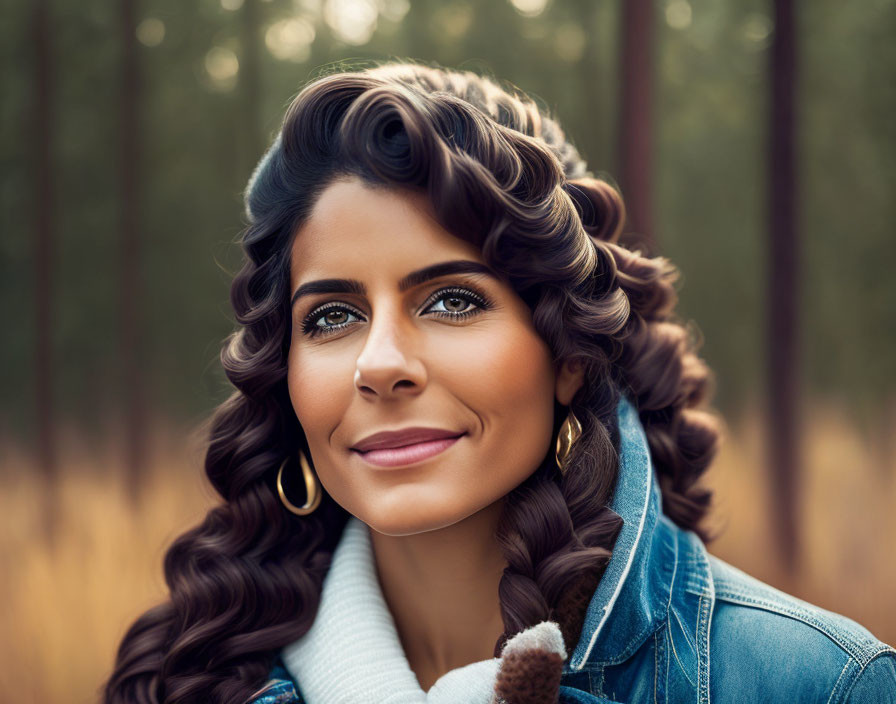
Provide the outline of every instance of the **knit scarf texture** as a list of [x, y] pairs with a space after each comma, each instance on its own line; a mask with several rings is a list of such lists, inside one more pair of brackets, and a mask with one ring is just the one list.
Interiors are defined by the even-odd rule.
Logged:
[[333, 557], [322, 587], [320, 604], [312, 627], [300, 638], [282, 649], [281, 656], [285, 666], [298, 685], [305, 702], [311, 704], [488, 704], [495, 702], [495, 684], [503, 659], [526, 648], [536, 648], [558, 654], [564, 661], [567, 655], [558, 623], [546, 621], [517, 634], [509, 640], [502, 651], [502, 657], [478, 661], [444, 673], [427, 692], [422, 689], [406, 658], [390, 611], [379, 586], [368, 526], [355, 517], [350, 517]]

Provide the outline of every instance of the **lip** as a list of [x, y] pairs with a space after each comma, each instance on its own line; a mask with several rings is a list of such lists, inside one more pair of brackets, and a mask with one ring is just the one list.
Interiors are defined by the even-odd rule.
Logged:
[[371, 450], [392, 449], [451, 438], [455, 439], [466, 433], [446, 429], [419, 427], [411, 427], [394, 431], [383, 431], [369, 435], [349, 448], [363, 454]]
[[397, 447], [387, 447], [365, 451], [353, 450], [366, 462], [379, 467], [399, 467], [417, 463], [441, 453], [457, 442], [465, 434], [439, 438]]

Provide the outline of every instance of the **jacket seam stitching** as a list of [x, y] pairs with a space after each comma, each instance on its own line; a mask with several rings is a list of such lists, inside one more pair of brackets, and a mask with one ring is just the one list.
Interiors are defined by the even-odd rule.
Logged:
[[[703, 674], [705, 665], [698, 649], [697, 654], [698, 669], [697, 680], [697, 685], [698, 701], [702, 704], [707, 701], [703, 696], [705, 686]], [[705, 594], [701, 593], [698, 602], [698, 617], [695, 632], [695, 641], [699, 641], [699, 633], [700, 625], [703, 619], [704, 603]]]
[[816, 619], [805, 613], [771, 601], [752, 597], [732, 590], [722, 590], [721, 594], [717, 591], [716, 598], [724, 600], [764, 609], [770, 612], [784, 615], [811, 626], [815, 628], [826, 636], [861, 664], [869, 655], [869, 650], [864, 648], [861, 644], [849, 641], [832, 632], [822, 621]]
[[[678, 623], [682, 631], [689, 646], [696, 652], [696, 646], [690, 642], [685, 628], [677, 614], [671, 607], [672, 599], [675, 592], [675, 584], [676, 584], [679, 549], [678, 540], [673, 541], [674, 546], [675, 558], [673, 562], [673, 570], [672, 577], [670, 581], [669, 596], [666, 609], [667, 614], [672, 614]], [[672, 633], [670, 627], [669, 631], [671, 640]]]
[[831, 693], [827, 701], [827, 704], [832, 704], [835, 700], [834, 698], [837, 693], [840, 683], [854, 661], [850, 658], [848, 658], [840, 674], [831, 691]]
[[[706, 590], [700, 597], [701, 609], [698, 613], [698, 628], [695, 634], [695, 642], [698, 647], [696, 651], [698, 663], [698, 696], [701, 704], [710, 704], [711, 698], [710, 678], [711, 674], [711, 657], [710, 644], [712, 617], [715, 606], [716, 595], [714, 582], [709, 564], [704, 562], [704, 566], [707, 571], [709, 579]], [[700, 630], [702, 625], [702, 634]]]
[[[896, 650], [889, 646], [885, 646], [885, 647], [876, 652], [868, 661], [860, 666], [858, 671], [852, 679], [844, 692], [843, 700], [845, 700], [849, 695], [861, 675], [869, 665], [880, 657], [889, 655], [890, 656], [896, 657]], [[847, 667], [851, 662], [847, 661]]]
[[607, 666], [616, 666], [630, 659], [653, 633], [664, 628], [663, 624], [668, 622], [668, 618], [658, 623], [649, 624], [623, 647], [619, 649], [619, 653], [613, 659], [589, 660], [580, 670], [588, 667]]
[[672, 651], [676, 661], [685, 677], [691, 685], [693, 687], [697, 687], [696, 683], [693, 682], [688, 674], [686, 669], [680, 659], [675, 648], [674, 643], [671, 632], [671, 625], [667, 622], [670, 634], [669, 638]]
[[[673, 610], [673, 614], [680, 627], [684, 637], [689, 647], [696, 653], [697, 651], [696, 641], [691, 642], [689, 635], [683, 624], [676, 613]], [[671, 633], [671, 627], [670, 629], [670, 635]]]
[[[697, 683], [698, 699], [702, 704], [702, 700], [701, 696], [702, 692], [702, 672], [703, 664], [698, 650], [696, 650], [698, 667], [697, 678]], [[698, 617], [695, 626], [695, 643], [699, 638], [700, 623], [702, 619], [703, 605], [704, 594], [701, 593], [698, 602]]]

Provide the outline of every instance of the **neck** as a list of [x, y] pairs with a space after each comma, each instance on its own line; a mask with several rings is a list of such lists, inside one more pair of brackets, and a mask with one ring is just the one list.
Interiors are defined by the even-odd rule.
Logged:
[[409, 663], [426, 691], [443, 674], [453, 669], [493, 657], [495, 643], [504, 630], [498, 595], [498, 587], [506, 562], [494, 537], [503, 504], [500, 500], [464, 520], [442, 529], [404, 536], [388, 536], [370, 530], [371, 542], [381, 588]]

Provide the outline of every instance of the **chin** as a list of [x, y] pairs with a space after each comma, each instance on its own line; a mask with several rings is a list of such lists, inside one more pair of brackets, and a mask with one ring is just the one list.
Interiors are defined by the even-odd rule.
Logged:
[[[406, 536], [441, 530], [475, 517], [483, 519], [490, 525], [495, 522], [503, 506], [503, 495], [496, 500], [492, 500], [488, 497], [482, 497], [482, 503], [469, 503], [460, 500], [468, 497], [458, 496], [456, 501], [452, 503], [446, 500], [444, 492], [435, 496], [431, 495], [424, 497], [404, 497], [397, 506], [392, 502], [385, 501], [375, 506], [369, 503], [358, 512], [350, 511], [377, 533], [394, 537]], [[488, 515], [480, 513], [488, 509]]]
[[473, 513], [476, 509], [451, 511], [443, 505], [433, 511], [433, 507], [424, 505], [424, 502], [419, 502], [410, 510], [406, 509], [401, 511], [366, 511], [356, 516], [373, 530], [381, 534], [396, 537], [418, 534], [442, 529], [463, 520]]

